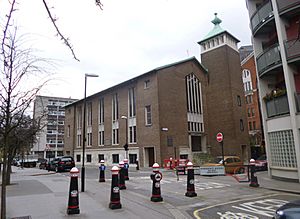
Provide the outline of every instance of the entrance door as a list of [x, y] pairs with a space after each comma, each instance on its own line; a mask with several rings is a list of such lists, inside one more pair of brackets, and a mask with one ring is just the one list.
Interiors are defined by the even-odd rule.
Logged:
[[147, 147], [149, 148], [145, 148], [145, 166], [147, 166], [152, 167], [155, 161], [154, 154], [154, 147]]

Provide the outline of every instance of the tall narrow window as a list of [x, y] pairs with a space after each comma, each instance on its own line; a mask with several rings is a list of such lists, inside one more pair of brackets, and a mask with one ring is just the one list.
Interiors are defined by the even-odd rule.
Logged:
[[151, 106], [152, 105], [147, 105], [149, 106], [145, 106], [145, 121], [146, 125], [151, 125], [152, 123], [151, 107]]
[[70, 135], [70, 125], [68, 125], [67, 128], [67, 136], [69, 139]]
[[87, 133], [87, 146], [92, 146], [92, 133]]
[[99, 131], [99, 145], [102, 146], [104, 145], [104, 131]]
[[104, 122], [104, 98], [100, 98], [99, 101], [99, 124], [103, 124]]
[[240, 106], [241, 106], [241, 98], [238, 94], [237, 96], [237, 105]]
[[136, 115], [136, 101], [135, 88], [130, 88], [128, 92], [129, 109], [129, 117], [135, 117]]
[[136, 126], [130, 126], [129, 129], [129, 143], [136, 143]]
[[187, 106], [188, 112], [200, 114], [202, 113], [201, 100], [201, 84], [197, 77], [193, 74], [190, 74], [186, 76], [186, 86], [187, 92], [186, 90], [187, 98]]
[[243, 131], [244, 131], [244, 128], [243, 119], [240, 119], [240, 130]]
[[76, 117], [76, 121], [77, 129], [81, 129], [82, 125], [82, 109], [80, 106], [77, 110]]
[[113, 129], [112, 132], [112, 144], [116, 145], [119, 144], [119, 129]]
[[92, 103], [88, 103], [87, 106], [87, 126], [92, 126]]
[[78, 147], [81, 146], [82, 140], [81, 141], [82, 137], [81, 139], [81, 134], [77, 134], [77, 145]]
[[113, 96], [112, 103], [112, 119], [113, 121], [117, 121], [118, 119], [119, 114], [118, 103], [118, 94], [114, 94]]

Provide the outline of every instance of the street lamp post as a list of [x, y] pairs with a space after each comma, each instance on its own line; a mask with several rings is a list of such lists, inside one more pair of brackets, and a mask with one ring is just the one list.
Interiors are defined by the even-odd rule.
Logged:
[[85, 74], [85, 84], [84, 89], [83, 110], [83, 130], [82, 134], [83, 136], [82, 153], [82, 160], [81, 177], [81, 192], [84, 192], [85, 190], [85, 151], [86, 135], [85, 131], [86, 127], [86, 93], [87, 81], [87, 77], [99, 77], [98, 75], [94, 74]]
[[124, 119], [126, 122], [126, 133], [125, 131], [126, 135], [126, 138], [124, 147], [125, 151], [125, 158], [128, 159], [128, 120], [127, 116], [123, 116], [125, 115], [121, 116], [121, 119]]

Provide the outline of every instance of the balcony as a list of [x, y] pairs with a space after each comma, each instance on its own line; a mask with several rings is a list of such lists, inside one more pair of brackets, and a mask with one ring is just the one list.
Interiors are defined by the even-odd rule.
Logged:
[[[272, 6], [271, 1], [267, 1], [266, 3], [257, 9], [257, 10], [251, 18], [250, 20], [251, 26], [252, 31], [253, 35], [256, 35], [260, 28], [274, 19], [273, 14], [273, 10]], [[266, 31], [267, 31], [269, 32], [270, 31], [266, 29]]]
[[289, 114], [289, 108], [287, 95], [286, 94], [278, 97], [275, 97], [269, 100], [266, 100], [266, 104], [267, 116], [269, 118], [281, 115], [288, 114]]
[[257, 66], [258, 74], [260, 77], [270, 71], [278, 67], [279, 66], [281, 66], [281, 58], [279, 46], [278, 44], [274, 44], [273, 46], [269, 48], [260, 55], [257, 58]]
[[300, 112], [300, 93], [295, 93], [295, 98], [296, 108], [297, 112]]
[[297, 8], [300, 8], [300, 0], [277, 0], [277, 4], [279, 12], [280, 15]]
[[299, 61], [300, 59], [300, 43], [299, 39], [293, 39], [285, 42], [285, 48], [287, 57], [287, 61], [290, 63], [295, 61]]

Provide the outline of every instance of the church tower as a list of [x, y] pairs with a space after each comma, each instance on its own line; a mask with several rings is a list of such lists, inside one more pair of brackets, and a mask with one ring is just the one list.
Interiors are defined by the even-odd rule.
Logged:
[[224, 137], [223, 143], [225, 155], [238, 155], [245, 161], [249, 161], [250, 155], [249, 140], [247, 124], [245, 100], [241, 75], [241, 67], [239, 54], [237, 44], [240, 41], [220, 26], [222, 20], [217, 17], [217, 13], [215, 13], [215, 18], [211, 21], [214, 25], [213, 29], [198, 43], [201, 48], [201, 62], [208, 70], [208, 91], [207, 95], [209, 130], [208, 143], [210, 147], [210, 151], [213, 156], [222, 156], [220, 143], [216, 142], [216, 136], [218, 132], [222, 132]]

